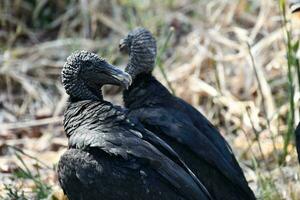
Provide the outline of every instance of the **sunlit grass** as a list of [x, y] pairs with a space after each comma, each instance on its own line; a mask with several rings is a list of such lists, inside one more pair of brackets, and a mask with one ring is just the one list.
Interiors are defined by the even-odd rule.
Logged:
[[[48, 199], [52, 196], [52, 186], [44, 182], [42, 178], [42, 173], [41, 175], [40, 170], [44, 167], [50, 168], [36, 158], [27, 154], [21, 150], [17, 148], [12, 147], [15, 155], [20, 164], [15, 172], [14, 171], [11, 178], [16, 184], [4, 184], [5, 196], [3, 199], [12, 200], [10, 199], [18, 200], [22, 200], [34, 198], [39, 200]], [[34, 169], [30, 168], [23, 158], [23, 156], [27, 157], [32, 160], [36, 162]], [[23, 186], [25, 186], [27, 181], [32, 181], [33, 185], [31, 186], [32, 190], [31, 192], [24, 190]]]
[[288, 145], [290, 144], [291, 140], [294, 136], [295, 124], [295, 114], [297, 111], [295, 108], [294, 97], [295, 99], [295, 84], [296, 80], [294, 79], [298, 79], [298, 84], [300, 80], [300, 67], [298, 57], [297, 59], [296, 54], [299, 48], [299, 40], [293, 40], [292, 35], [292, 30], [290, 25], [288, 28], [289, 21], [288, 23], [287, 16], [286, 1], [284, 0], [280, 0], [279, 5], [283, 20], [283, 27], [284, 33], [286, 37], [286, 52], [287, 62], [288, 74], [287, 72], [288, 88], [289, 110], [287, 117], [287, 122], [288, 128], [287, 132], [284, 137], [284, 146], [282, 155], [280, 160], [280, 164], [283, 164], [288, 153]]

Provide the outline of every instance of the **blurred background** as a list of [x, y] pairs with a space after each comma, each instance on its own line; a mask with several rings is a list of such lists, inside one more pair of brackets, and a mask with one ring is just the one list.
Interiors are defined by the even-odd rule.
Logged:
[[[73, 51], [84, 49], [94, 52], [121, 67], [125, 67], [128, 58], [118, 52], [119, 40], [135, 27], [142, 26], [150, 30], [155, 36], [158, 42], [158, 55], [154, 75], [178, 96], [190, 103], [202, 112], [221, 132], [230, 144], [243, 169], [251, 187], [259, 199], [276, 199], [300, 200], [299, 168], [294, 141], [294, 129], [299, 121], [299, 102], [300, 64], [299, 37], [300, 33], [299, 12], [292, 13], [289, 2], [268, 0], [86, 0], [0, 0], [0, 199], [65, 199], [59, 187], [55, 171], [58, 160], [67, 147], [67, 142], [62, 125], [64, 107], [68, 97], [61, 85], [60, 71], [68, 55]], [[121, 90], [114, 87], [105, 87], [105, 99], [122, 106]]]

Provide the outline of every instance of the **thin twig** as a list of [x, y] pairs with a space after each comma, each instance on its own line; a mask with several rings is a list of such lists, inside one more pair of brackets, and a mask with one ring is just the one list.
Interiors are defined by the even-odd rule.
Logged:
[[9, 130], [18, 129], [29, 128], [38, 126], [42, 126], [52, 124], [62, 124], [63, 118], [62, 116], [58, 116], [56, 117], [44, 118], [44, 119], [28, 121], [26, 122], [6, 123], [4, 123], [0, 124], [1, 129], [4, 130]]
[[[262, 158], [264, 160], [266, 160], [265, 156], [263, 152], [261, 143], [259, 137], [260, 133], [258, 132], [254, 126], [254, 124], [250, 114], [249, 111], [248, 107], [246, 107], [247, 114], [251, 124], [252, 129], [254, 133], [256, 142], [258, 143], [258, 147]], [[267, 168], [269, 171], [268, 167]]]
[[258, 85], [258, 89], [260, 93], [262, 100], [262, 107], [267, 123], [267, 125], [271, 135], [271, 138], [273, 146], [275, 153], [274, 157], [277, 161], [278, 159], [278, 151], [276, 146], [275, 137], [273, 131], [271, 129], [271, 124], [270, 122], [268, 113], [266, 107], [265, 95], [263, 91], [260, 79], [258, 74], [256, 65], [255, 64], [254, 58], [251, 52], [251, 48], [249, 43], [247, 43], [247, 45], [252, 66], [254, 70], [255, 76], [257, 80]]

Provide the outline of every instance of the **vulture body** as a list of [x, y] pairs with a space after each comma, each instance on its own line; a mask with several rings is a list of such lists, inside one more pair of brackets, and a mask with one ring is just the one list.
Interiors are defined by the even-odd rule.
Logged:
[[163, 199], [194, 200], [199, 199], [207, 200], [212, 199], [206, 189], [175, 152], [165, 143], [151, 132], [144, 129], [142, 125], [131, 121], [126, 115], [123, 109], [103, 100], [100, 88], [105, 84], [121, 85], [127, 88], [131, 81], [129, 75], [114, 67], [94, 54], [83, 51], [69, 57], [63, 68], [62, 75], [63, 84], [70, 97], [64, 116], [64, 128], [69, 140], [69, 150], [61, 157], [58, 167], [58, 175], [60, 184], [69, 200], [84, 200], [97, 199], [114, 200]]
[[133, 119], [141, 122], [144, 126], [166, 142], [173, 148], [202, 182], [213, 197], [214, 199], [247, 200], [253, 200], [255, 197], [249, 186], [239, 165], [229, 145], [214, 126], [197, 110], [183, 100], [172, 95], [151, 73], [154, 67], [156, 54], [156, 41], [148, 30], [142, 28], [138, 28], [128, 34], [125, 38], [121, 40], [119, 46], [121, 51], [125, 51], [129, 53], [129, 62], [125, 70], [131, 75], [133, 82], [129, 89], [124, 91], [123, 96], [125, 107], [128, 108], [128, 116]]

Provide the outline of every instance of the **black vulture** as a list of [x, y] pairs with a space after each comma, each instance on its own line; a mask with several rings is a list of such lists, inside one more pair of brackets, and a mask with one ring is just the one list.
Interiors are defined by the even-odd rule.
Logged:
[[297, 127], [296, 128], [295, 133], [296, 143], [296, 147], [298, 156], [298, 160], [300, 164], [300, 121]]
[[121, 85], [127, 88], [131, 81], [130, 76], [126, 73], [108, 63], [94, 54], [84, 51], [72, 54], [67, 60], [62, 71], [62, 81], [66, 91], [71, 96], [64, 114], [64, 127], [69, 143], [69, 149], [61, 158], [58, 165], [58, 174], [60, 185], [70, 200], [90, 200], [103, 199], [107, 200], [172, 199], [207, 200], [212, 199], [206, 189], [174, 151], [165, 143], [151, 132], [143, 128], [143, 126], [128, 119], [123, 109], [104, 100], [101, 93], [101, 86], [105, 84]]
[[156, 51], [156, 40], [149, 31], [144, 28], [137, 28], [129, 33], [126, 37], [121, 40], [119, 46], [121, 52], [127, 52], [129, 55], [129, 61], [126, 67], [125, 71], [131, 75], [133, 82], [129, 89], [124, 91], [123, 96], [125, 107], [128, 108], [128, 117], [136, 121], [140, 121], [146, 128], [154, 133], [170, 145], [179, 155], [203, 183], [214, 198], [219, 199], [242, 200], [249, 200], [256, 199], [248, 184], [240, 167], [229, 145], [218, 131], [199, 111], [183, 100], [171, 94], [152, 74], [153, 69], [155, 65]]

